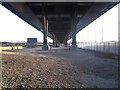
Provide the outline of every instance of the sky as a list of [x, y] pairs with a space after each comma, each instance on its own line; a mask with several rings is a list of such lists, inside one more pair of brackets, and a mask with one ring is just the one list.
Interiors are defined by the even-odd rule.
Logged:
[[[79, 42], [100, 42], [104, 41], [102, 42], [113, 41], [118, 41], [118, 5], [117, 5], [111, 9], [107, 12], [97, 19], [92, 23], [86, 27], [82, 30], [76, 35], [78, 43]], [[103, 40], [102, 38], [103, 36]]]
[[[43, 34], [39, 31], [24, 21], [1, 5], [0, 6], [0, 41], [5, 41], [16, 42], [20, 42], [27, 41], [27, 38], [36, 38], [39, 40], [37, 41], [43, 42]], [[102, 40], [102, 35], [103, 37], [103, 41], [118, 41], [118, 5], [114, 7], [106, 13], [100, 17], [92, 23], [82, 30], [77, 34], [77, 42], [95, 42], [93, 41], [101, 42]], [[48, 42], [52, 42], [52, 39], [48, 38]], [[103, 29], [103, 34], [102, 32]]]
[[[1, 5], [0, 6], [0, 41], [4, 41], [17, 42], [22, 42], [27, 41], [27, 38], [37, 38], [38, 41], [43, 42], [43, 33], [42, 33], [33, 27], [17, 16], [7, 9]], [[52, 42], [52, 38], [51, 40], [48, 36], [48, 42]]]

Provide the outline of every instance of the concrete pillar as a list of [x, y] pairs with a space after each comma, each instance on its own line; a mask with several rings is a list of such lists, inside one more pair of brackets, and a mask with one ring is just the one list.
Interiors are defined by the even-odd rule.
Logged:
[[65, 37], [64, 44], [65, 47], [67, 47], [67, 37]]
[[74, 30], [72, 32], [72, 45], [76, 45], [76, 27], [74, 27]]
[[55, 35], [53, 33], [53, 47], [55, 44]]
[[74, 8], [75, 8], [74, 12], [75, 11], [73, 15], [72, 16], [71, 25], [72, 37], [72, 44], [70, 48], [72, 49], [76, 49], [77, 48], [76, 41], [76, 32], [77, 20], [77, 9], [76, 11], [77, 7], [75, 6]]
[[2, 4], [1, 0], [0, 3], [1, 4]]
[[118, 5], [118, 50], [117, 51], [118, 55], [118, 59], [120, 59], [120, 2]]
[[53, 37], [53, 47], [55, 43], [55, 39]]
[[48, 50], [47, 39], [48, 27], [48, 21], [47, 16], [44, 16], [44, 22], [43, 26], [44, 30], [44, 34], [42, 35], [44, 35], [43, 42], [42, 50]]
[[76, 41], [76, 25], [74, 24], [75, 25], [71, 25], [73, 26], [72, 37], [72, 42], [71, 49], [76, 49], [77, 48]]
[[0, 0], [0, 4], [2, 5], [2, 2], [4, 2]]
[[118, 5], [118, 40], [120, 43], [120, 2]]
[[[118, 55], [119, 53], [118, 58], [119, 60], [120, 58], [120, 2], [118, 5]], [[119, 69], [120, 71], [120, 66]]]

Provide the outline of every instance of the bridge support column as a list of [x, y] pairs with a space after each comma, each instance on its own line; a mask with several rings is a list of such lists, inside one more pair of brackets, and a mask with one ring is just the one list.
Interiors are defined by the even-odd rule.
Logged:
[[43, 23], [44, 29], [44, 34], [43, 43], [42, 50], [48, 50], [47, 39], [48, 27], [48, 21], [46, 16], [44, 16], [44, 25]]
[[55, 39], [53, 37], [53, 47], [55, 43]]
[[67, 47], [67, 36], [64, 41], [64, 46]]
[[77, 48], [76, 41], [76, 28], [74, 28], [74, 31], [72, 33], [72, 44], [70, 48], [71, 49], [76, 49]]
[[[120, 59], [120, 16], [119, 14], [118, 17], [118, 59]], [[118, 6], [119, 10], [118, 8], [118, 13], [120, 14], [120, 4], [119, 2]], [[120, 68], [119, 67], [119, 69], [120, 69]], [[120, 79], [120, 78], [119, 77], [119, 79]]]
[[55, 44], [55, 34], [53, 34], [53, 47]]
[[[72, 37], [72, 42], [71, 49], [76, 49], [77, 48], [76, 41], [76, 35], [75, 33]], [[73, 33], [74, 33], [74, 32], [73, 31]]]
[[76, 49], [77, 48], [76, 41], [76, 32], [77, 20], [77, 9], [76, 11], [77, 7], [75, 5], [75, 10], [73, 11], [75, 11], [73, 16], [72, 17], [71, 25], [72, 37], [72, 44], [70, 48], [71, 49]]
[[1, 6], [2, 5], [2, 1], [0, 1]]

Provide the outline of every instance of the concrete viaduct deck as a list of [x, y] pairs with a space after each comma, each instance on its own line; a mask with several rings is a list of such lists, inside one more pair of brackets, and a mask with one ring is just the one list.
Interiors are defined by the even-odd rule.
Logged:
[[[101, 57], [94, 54], [83, 49], [76, 49], [76, 34], [107, 11], [120, 2], [58, 2], [5, 2], [1, 2], [2, 5], [7, 8], [15, 14], [40, 31], [43, 32], [44, 36], [43, 45], [42, 47], [29, 49], [17, 50], [8, 51], [7, 57], [6, 59], [5, 53], [7, 53], [3, 51], [3, 65], [7, 65], [3, 67], [6, 77], [2, 78], [4, 79], [3, 83], [7, 78], [9, 81], [10, 74], [12, 75], [19, 79], [19, 73], [21, 77], [21, 78], [25, 78], [24, 76], [31, 80], [34, 82], [40, 79], [40, 78], [36, 76], [39, 76], [45, 72], [48, 71], [43, 77], [50, 76], [50, 78], [41, 80], [41, 82], [42, 83], [37, 83], [33, 85], [41, 84], [45, 84], [43, 83], [46, 79], [47, 84], [52, 76], [52, 78], [55, 82], [59, 82], [62, 78], [64, 80], [63, 81], [59, 83], [60, 87], [64, 86], [65, 88], [65, 84], [61, 85], [64, 81], [67, 83], [71, 80], [76, 79], [76, 82], [72, 81], [71, 82], [75, 88], [77, 84], [78, 83], [77, 87], [82, 84], [83, 84], [82, 88], [118, 88], [118, 79], [119, 61], [108, 58]], [[70, 50], [68, 47], [62, 47], [57, 48], [53, 47], [52, 46], [50, 50], [48, 50], [47, 41], [47, 36], [51, 37], [53, 40], [53, 44], [58, 43], [64, 43], [65, 46], [67, 45], [67, 39], [68, 41], [71, 37], [72, 39], [72, 45]], [[14, 73], [11, 74], [11, 72], [18, 72], [18, 70], [20, 70], [18, 75], [12, 74]], [[70, 64], [76, 67], [74, 68], [67, 68]], [[56, 73], [56, 76], [54, 75], [55, 71], [59, 71], [60, 70], [62, 71], [60, 72]], [[69, 74], [66, 69], [66, 68], [71, 70]], [[9, 55], [9, 53], [14, 53], [13, 57], [12, 59], [12, 54]], [[61, 65], [56, 66], [59, 62], [63, 62], [59, 64]], [[50, 62], [58, 62], [56, 63], [50, 64]], [[39, 69], [43, 64], [43, 69]], [[46, 70], [45, 69], [46, 65], [49, 70]], [[23, 59], [20, 59], [16, 58], [17, 56]], [[34, 71], [32, 67], [36, 67]], [[22, 70], [25, 70], [22, 75]], [[10, 71], [9, 74], [5, 72], [9, 71]], [[31, 71], [34, 75], [33, 76], [31, 75]], [[71, 79], [70, 73], [73, 77]], [[70, 89], [72, 87], [71, 83], [70, 85]], [[67, 60], [68, 63], [64, 64]], [[57, 76], [57, 79], [53, 78]], [[27, 83], [30, 84], [32, 81]], [[8, 61], [10, 63], [5, 63]], [[42, 70], [45, 71], [41, 73]], [[34, 72], [36, 71], [35, 70], [40, 70], [38, 71]], [[63, 72], [62, 72], [63, 69], [65, 71]], [[29, 71], [28, 69], [30, 69], [30, 73]], [[51, 75], [47, 74], [51, 73]], [[32, 76], [28, 77], [30, 75]], [[35, 75], [35, 78], [33, 77]], [[76, 50], [71, 50], [74, 49]], [[15, 62], [16, 64], [13, 63]], [[12, 63], [11, 65], [9, 64]], [[74, 74], [75, 71], [75, 76]]]
[[74, 49], [76, 48], [76, 34], [92, 22], [103, 14], [114, 6], [119, 3], [119, 1], [117, 2], [1, 2], [1, 4], [7, 8], [15, 14], [30, 24], [36, 28], [40, 31], [44, 33], [43, 48], [44, 49], [48, 49], [47, 42], [47, 36], [51, 37], [53, 40], [53, 44], [58, 43], [65, 43], [63, 44], [67, 45], [67, 39], [68, 41], [71, 37], [72, 39], [72, 44], [71, 48]]

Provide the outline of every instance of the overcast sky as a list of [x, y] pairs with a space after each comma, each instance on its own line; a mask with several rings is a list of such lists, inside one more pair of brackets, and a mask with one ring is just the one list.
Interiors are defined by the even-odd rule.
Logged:
[[[1, 5], [0, 6], [0, 41], [27, 41], [27, 38], [37, 38], [39, 42], [40, 40], [42, 43], [43, 39], [43, 34], [39, 31], [24, 21], [18, 17]], [[99, 18], [100, 19], [95, 20], [95, 22], [94, 22], [88, 26], [80, 32], [77, 35], [77, 41], [81, 42], [82, 41], [91, 41], [89, 42], [95, 41], [95, 40], [100, 42], [102, 40], [101, 36], [102, 38], [102, 30], [103, 28], [103, 33], [104, 41], [109, 41], [113, 40], [117, 41], [118, 39], [118, 6], [116, 6], [110, 10]], [[50, 39], [48, 39], [48, 42], [53, 41]]]
[[[77, 41], [86, 42], [93, 42], [95, 41], [100, 42], [102, 41], [102, 37], [103, 35], [103, 40], [104, 42], [109, 41], [118, 41], [118, 5], [117, 5], [111, 9], [107, 12], [97, 19], [92, 23], [77, 34]], [[103, 33], [102, 31], [103, 29]]]
[[[39, 31], [24, 21], [10, 11], [6, 9], [6, 8], [1, 5], [0, 6], [0, 41], [14, 41], [12, 42], [19, 41], [27, 41], [27, 38], [36, 38], [39, 40], [37, 41], [41, 41], [42, 43], [43, 39], [43, 34]], [[48, 39], [48, 42], [52, 41], [49, 37]]]

